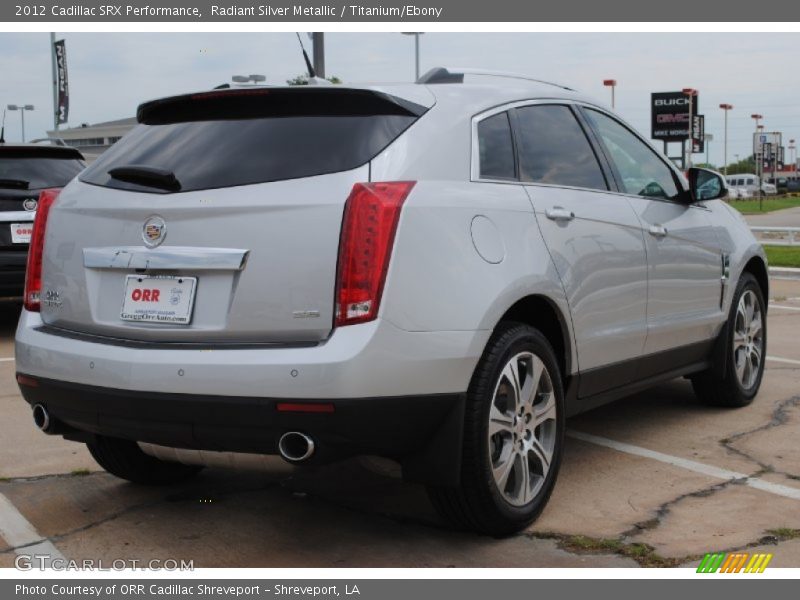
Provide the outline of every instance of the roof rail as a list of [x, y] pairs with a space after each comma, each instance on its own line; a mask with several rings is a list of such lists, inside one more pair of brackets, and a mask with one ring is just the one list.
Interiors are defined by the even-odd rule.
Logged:
[[518, 79], [552, 86], [571, 91], [575, 91], [574, 89], [555, 83], [538, 79], [522, 74], [510, 72], [471, 68], [459, 68], [435, 67], [424, 74], [419, 78], [418, 83], [423, 84], [463, 83], [465, 75], [489, 76], [512, 79]]

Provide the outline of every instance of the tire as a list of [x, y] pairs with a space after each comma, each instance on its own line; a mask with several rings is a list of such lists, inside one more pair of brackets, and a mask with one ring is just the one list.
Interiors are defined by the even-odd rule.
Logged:
[[[437, 511], [448, 521], [457, 527], [495, 536], [509, 535], [523, 529], [538, 517], [552, 493], [561, 460], [564, 435], [564, 396], [560, 370], [551, 345], [538, 330], [520, 323], [502, 323], [489, 342], [477, 367], [468, 390], [465, 411], [460, 485], [452, 487], [429, 486], [428, 493]], [[537, 389], [532, 388], [536, 383], [533, 372], [540, 373]], [[490, 436], [490, 412], [494, 434]], [[515, 373], [520, 386], [510, 379]], [[516, 397], [523, 397], [523, 403], [517, 403]], [[503, 475], [496, 480], [495, 472]]]
[[[705, 403], [713, 406], [730, 407], [743, 407], [750, 404], [758, 392], [763, 376], [763, 372], [766, 355], [767, 327], [765, 303], [761, 289], [753, 275], [749, 273], [744, 273], [738, 283], [732, 302], [727, 325], [713, 355], [711, 368], [691, 378], [696, 396]], [[753, 307], [752, 317], [748, 317], [748, 305]]]
[[144, 453], [136, 442], [98, 435], [91, 442], [87, 442], [87, 446], [93, 458], [106, 471], [118, 477], [135, 483], [149, 485], [163, 485], [183, 481], [196, 475], [203, 468], [172, 462], [162, 461]]

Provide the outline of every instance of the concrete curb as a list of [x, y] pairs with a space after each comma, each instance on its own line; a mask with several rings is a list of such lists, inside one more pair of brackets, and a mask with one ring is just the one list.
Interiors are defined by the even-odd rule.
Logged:
[[780, 267], [769, 267], [768, 271], [770, 278], [783, 279], [787, 279], [800, 280], [800, 268]]

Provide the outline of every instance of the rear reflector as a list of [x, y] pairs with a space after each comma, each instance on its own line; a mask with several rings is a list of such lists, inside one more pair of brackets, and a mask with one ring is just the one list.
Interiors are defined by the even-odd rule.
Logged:
[[18, 384], [23, 386], [30, 387], [39, 387], [39, 382], [35, 379], [29, 376], [18, 374], [16, 378]]
[[377, 316], [402, 205], [416, 182], [355, 183], [345, 205], [338, 261], [335, 326], [343, 326], [374, 320]]
[[42, 273], [42, 264], [46, 227], [50, 209], [60, 193], [60, 189], [53, 188], [41, 191], [39, 195], [38, 204], [27, 260], [27, 265], [24, 295], [24, 306], [26, 310], [33, 312], [39, 312], [41, 303]]
[[297, 403], [279, 402], [277, 405], [277, 411], [282, 412], [322, 413], [332, 413], [336, 411], [333, 403]]

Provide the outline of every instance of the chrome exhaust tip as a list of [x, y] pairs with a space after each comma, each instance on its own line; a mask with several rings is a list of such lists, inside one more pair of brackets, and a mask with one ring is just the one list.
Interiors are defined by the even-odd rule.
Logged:
[[41, 431], [47, 433], [51, 426], [51, 421], [49, 413], [45, 407], [41, 404], [35, 404], [32, 409], [33, 418], [35, 426]]
[[278, 449], [281, 457], [285, 460], [291, 463], [297, 463], [302, 462], [308, 459], [314, 454], [315, 446], [313, 439], [304, 433], [298, 432], [287, 432], [282, 435], [278, 444]]

